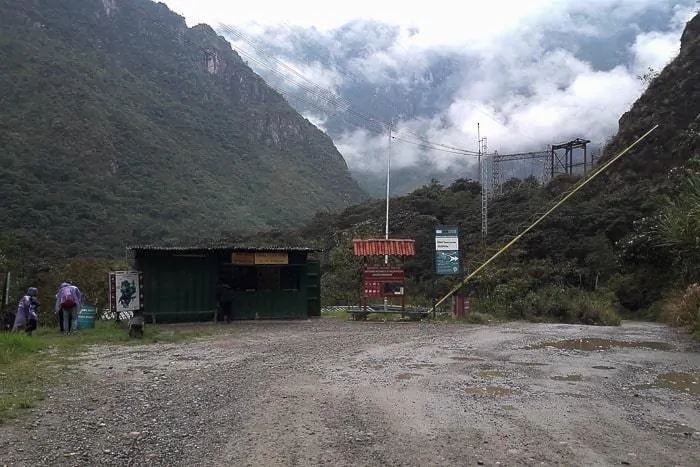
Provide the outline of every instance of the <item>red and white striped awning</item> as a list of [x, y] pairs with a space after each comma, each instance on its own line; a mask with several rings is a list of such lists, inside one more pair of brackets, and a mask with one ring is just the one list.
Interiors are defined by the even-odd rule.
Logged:
[[382, 256], [386, 255], [393, 256], [415, 256], [415, 241], [407, 239], [353, 239], [354, 256]]

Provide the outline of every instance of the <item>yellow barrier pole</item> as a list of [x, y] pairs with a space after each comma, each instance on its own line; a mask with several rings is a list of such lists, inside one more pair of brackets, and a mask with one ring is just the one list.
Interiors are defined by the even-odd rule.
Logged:
[[627, 153], [659, 127], [659, 124], [657, 124], [629, 146], [596, 171], [591, 174], [588, 178], [584, 178], [576, 188], [572, 190], [552, 207], [529, 226], [509, 242], [485, 262], [471, 273], [442, 298], [434, 304], [432, 311], [434, 313], [439, 305], [449, 298], [465, 284], [483, 270], [487, 266], [519, 240], [527, 233], [558, 208], [590, 181]]

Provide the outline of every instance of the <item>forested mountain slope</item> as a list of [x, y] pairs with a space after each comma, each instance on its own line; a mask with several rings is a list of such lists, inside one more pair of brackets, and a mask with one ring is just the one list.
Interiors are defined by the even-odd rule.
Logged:
[[217, 237], [230, 229], [257, 229], [300, 225], [317, 211], [335, 211], [366, 198], [330, 139], [290, 107], [284, 99], [251, 70], [221, 37], [205, 24], [188, 28], [183, 18], [151, 0], [1, 0], [0, 5], [0, 195], [0, 225], [4, 233], [17, 237], [34, 252], [108, 255], [120, 252], [126, 243], [178, 241]]

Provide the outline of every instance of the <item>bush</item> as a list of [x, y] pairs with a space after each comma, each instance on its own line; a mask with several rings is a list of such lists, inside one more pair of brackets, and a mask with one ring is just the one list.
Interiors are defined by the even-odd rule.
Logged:
[[589, 292], [577, 288], [552, 286], [532, 291], [511, 301], [508, 306], [508, 317], [539, 322], [552, 321], [566, 323], [578, 323], [590, 325], [620, 325], [621, 319], [616, 309], [618, 305], [614, 295], [601, 292]]
[[672, 326], [687, 327], [693, 327], [697, 328], [700, 324], [700, 284], [694, 284], [683, 290], [678, 290], [670, 294], [662, 303], [660, 307], [659, 318], [661, 321]]
[[615, 308], [614, 300], [610, 297], [600, 293], [587, 293], [583, 292], [575, 296], [571, 301], [570, 316], [576, 322], [583, 324], [591, 325], [608, 326], [612, 325], [616, 326], [621, 324], [621, 319]]

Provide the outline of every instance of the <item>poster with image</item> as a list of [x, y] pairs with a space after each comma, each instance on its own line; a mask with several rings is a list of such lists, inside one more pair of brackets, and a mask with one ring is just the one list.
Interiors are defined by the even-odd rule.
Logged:
[[133, 312], [141, 309], [143, 305], [142, 282], [142, 274], [137, 271], [118, 271], [110, 273], [110, 307], [114, 313]]

